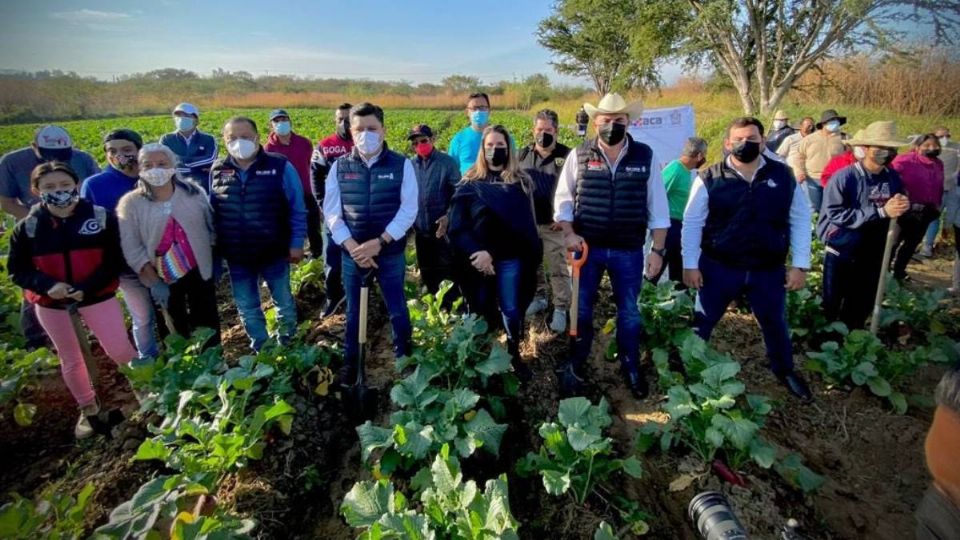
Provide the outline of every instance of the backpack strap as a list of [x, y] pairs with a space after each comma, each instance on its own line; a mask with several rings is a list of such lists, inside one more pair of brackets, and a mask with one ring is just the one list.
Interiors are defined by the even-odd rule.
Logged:
[[24, 221], [25, 232], [26, 232], [28, 238], [32, 239], [35, 238], [38, 220], [35, 215], [31, 214], [26, 217]]

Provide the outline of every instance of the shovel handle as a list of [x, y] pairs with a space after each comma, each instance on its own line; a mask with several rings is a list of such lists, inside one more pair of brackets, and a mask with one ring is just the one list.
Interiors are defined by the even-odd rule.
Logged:
[[367, 342], [367, 330], [368, 310], [369, 290], [374, 277], [374, 271], [371, 269], [363, 275], [360, 293], [359, 320], [359, 325], [358, 342], [362, 345]]
[[[587, 260], [589, 249], [587, 244], [585, 241], [581, 243], [582, 247], [581, 252], [567, 251], [567, 260], [572, 270], [572, 274], [574, 278], [579, 278], [580, 270]], [[576, 257], [576, 253], [580, 253], [580, 257]]]
[[889, 223], [882, 263], [879, 281], [870, 323], [870, 331], [875, 337], [879, 330], [880, 316], [882, 309], [882, 305], [885, 293], [889, 265], [892, 255], [892, 251], [898, 235], [898, 226], [896, 218], [892, 218]]
[[573, 338], [577, 337], [578, 320], [579, 290], [580, 270], [587, 260], [589, 249], [587, 244], [584, 240], [580, 253], [580, 257], [576, 257], [576, 252], [570, 251], [567, 252], [567, 258], [572, 270], [572, 293], [570, 311], [570, 324], [569, 335]]

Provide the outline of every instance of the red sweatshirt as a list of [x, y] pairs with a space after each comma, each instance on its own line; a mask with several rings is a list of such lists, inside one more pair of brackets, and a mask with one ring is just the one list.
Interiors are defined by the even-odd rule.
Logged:
[[820, 183], [825, 188], [831, 176], [841, 169], [842, 169], [857, 162], [857, 161], [849, 147], [845, 152], [832, 158], [826, 165], [821, 173]]
[[271, 132], [264, 147], [266, 151], [280, 154], [286, 157], [294, 167], [298, 174], [304, 191], [304, 195], [308, 197], [312, 195], [310, 176], [310, 164], [313, 148], [310, 140], [295, 133], [291, 133], [289, 144], [283, 144], [278, 136], [275, 132]]

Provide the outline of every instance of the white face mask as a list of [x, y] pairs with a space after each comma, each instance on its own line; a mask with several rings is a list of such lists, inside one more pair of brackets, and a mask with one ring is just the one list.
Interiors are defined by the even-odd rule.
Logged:
[[382, 143], [380, 134], [372, 131], [361, 131], [353, 135], [354, 142], [361, 154], [366, 155], [371, 155], [377, 152], [381, 146]]
[[853, 152], [854, 157], [858, 160], [862, 160], [865, 159], [866, 155], [865, 149], [863, 147], [857, 146], [858, 147], [854, 147]]
[[784, 120], [775, 120], [773, 123], [773, 127], [775, 130], [779, 130], [786, 126], [786, 121]]
[[950, 139], [946, 137], [941, 137], [939, 138], [940, 146], [945, 147], [949, 145]]
[[178, 130], [182, 132], [189, 131], [195, 127], [195, 121], [192, 117], [176, 116], [175, 115], [174, 120], [175, 124]]
[[140, 171], [140, 178], [153, 187], [160, 187], [166, 185], [174, 175], [177, 169], [172, 168], [152, 168], [146, 170]]
[[236, 159], [245, 160], [249, 159], [257, 153], [258, 146], [255, 142], [245, 139], [235, 139], [227, 143], [227, 148], [230, 155]]

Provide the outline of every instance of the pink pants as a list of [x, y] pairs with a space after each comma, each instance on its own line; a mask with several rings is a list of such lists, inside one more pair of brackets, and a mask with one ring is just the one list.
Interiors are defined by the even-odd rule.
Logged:
[[[37, 318], [56, 348], [61, 362], [62, 375], [66, 385], [80, 407], [91, 404], [96, 397], [83, 356], [81, 348], [68, 311], [63, 309], [53, 309], [36, 305]], [[128, 337], [122, 312], [118, 301], [115, 297], [96, 304], [79, 308], [79, 314], [89, 330], [95, 335], [108, 356], [117, 364], [125, 364], [135, 358], [137, 354]]]

